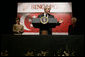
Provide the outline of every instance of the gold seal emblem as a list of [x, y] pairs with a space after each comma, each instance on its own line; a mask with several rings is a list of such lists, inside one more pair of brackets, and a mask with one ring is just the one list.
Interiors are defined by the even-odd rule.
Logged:
[[44, 16], [45, 17], [41, 17], [40, 20], [41, 23], [44, 24], [48, 23], [48, 18]]

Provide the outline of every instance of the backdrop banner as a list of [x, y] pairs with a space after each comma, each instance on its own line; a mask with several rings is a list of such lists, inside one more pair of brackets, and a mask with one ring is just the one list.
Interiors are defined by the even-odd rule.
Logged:
[[55, 3], [51, 2], [52, 3], [47, 2], [49, 3], [43, 2], [45, 3], [38, 2], [36, 3], [18, 3], [17, 13], [17, 17], [21, 18], [20, 19], [20, 24], [24, 26], [24, 31], [23, 35], [39, 35], [39, 28], [34, 28], [32, 24], [32, 20], [33, 18], [37, 18], [38, 16], [39, 15], [43, 13], [44, 11], [44, 6], [49, 5], [47, 6], [51, 6], [51, 12], [50, 10], [51, 13], [49, 14], [53, 15], [54, 15], [54, 16], [57, 20], [58, 21], [61, 19], [63, 19], [64, 22], [59, 26], [56, 26], [56, 27], [52, 29], [52, 35], [68, 35], [68, 28], [71, 23], [72, 11], [72, 3], [70, 2], [66, 2], [58, 3], [60, 2]]

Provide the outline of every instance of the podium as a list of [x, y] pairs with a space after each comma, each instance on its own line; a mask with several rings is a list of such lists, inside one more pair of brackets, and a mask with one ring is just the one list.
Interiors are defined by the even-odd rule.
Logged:
[[53, 18], [42, 17], [40, 18], [33, 18], [32, 23], [35, 28], [39, 28], [40, 30], [40, 35], [51, 35], [52, 33], [52, 28], [55, 28], [58, 22], [57, 23], [57, 19]]

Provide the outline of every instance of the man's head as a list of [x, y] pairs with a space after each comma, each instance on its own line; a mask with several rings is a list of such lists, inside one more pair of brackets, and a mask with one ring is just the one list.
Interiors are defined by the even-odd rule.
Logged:
[[51, 6], [46, 5], [44, 8], [44, 12], [49, 14], [51, 9]]
[[72, 17], [72, 24], [75, 24], [77, 21], [76, 17]]

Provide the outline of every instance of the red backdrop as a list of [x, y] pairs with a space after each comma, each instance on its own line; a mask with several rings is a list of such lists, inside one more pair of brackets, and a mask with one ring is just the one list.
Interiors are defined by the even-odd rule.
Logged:
[[[57, 19], [58, 22], [60, 19], [63, 19], [63, 23], [60, 26], [57, 26], [56, 27], [52, 29], [52, 31], [53, 33], [68, 33], [68, 27], [69, 27], [69, 25], [71, 24], [71, 17], [72, 17], [72, 13], [51, 13], [51, 15], [54, 15], [54, 17]], [[32, 21], [29, 21], [32, 20], [33, 17], [36, 17], [37, 18], [38, 15], [42, 13], [30, 13], [29, 14], [25, 16], [25, 18], [23, 22], [24, 22], [24, 25], [27, 29], [30, 29], [30, 30], [26, 30], [26, 29], [24, 29], [24, 33], [27, 32], [29, 33], [29, 32], [32, 32], [32, 33], [38, 33], [39, 32], [39, 29], [38, 28], [34, 28], [31, 23]], [[19, 13], [17, 14], [17, 17], [21, 18], [23, 16], [25, 15], [25, 13], [24, 14]], [[29, 19], [31, 19], [29, 20]], [[26, 13], [27, 14], [27, 13]]]

